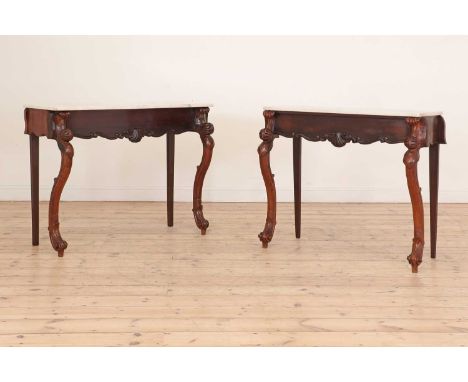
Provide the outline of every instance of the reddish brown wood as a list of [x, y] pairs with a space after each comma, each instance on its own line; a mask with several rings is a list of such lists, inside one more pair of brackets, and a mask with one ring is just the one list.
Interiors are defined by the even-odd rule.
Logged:
[[33, 234], [33, 244], [36, 243], [37, 199], [36, 165], [38, 156], [36, 149], [37, 137], [44, 136], [57, 141], [62, 157], [59, 174], [54, 181], [49, 207], [49, 232], [52, 245], [62, 257], [67, 244], [61, 237], [59, 227], [59, 204], [61, 194], [71, 170], [73, 154], [73, 148], [70, 142], [73, 137], [80, 138], [88, 138], [103, 137], [107, 139], [119, 139], [126, 138], [133, 142], [139, 142], [144, 136], [157, 137], [167, 134], [167, 222], [169, 226], [173, 226], [174, 170], [174, 156], [175, 134], [180, 134], [186, 132], [198, 132], [203, 144], [203, 155], [201, 163], [198, 167], [194, 185], [194, 199], [193, 210], [196, 223], [204, 235], [208, 226], [208, 220], [204, 219], [201, 200], [204, 177], [210, 164], [214, 142], [211, 136], [213, 132], [213, 125], [206, 120], [210, 108], [200, 107], [183, 107], [177, 108], [86, 110], [62, 110], [58, 112], [46, 109], [25, 109], [25, 133], [31, 135], [31, 179]]
[[58, 252], [58, 256], [61, 257], [64, 255], [64, 251], [68, 246], [67, 242], [62, 239], [59, 227], [59, 209], [60, 197], [71, 170], [74, 151], [73, 146], [69, 143], [73, 138], [73, 134], [71, 130], [67, 128], [66, 123], [69, 113], [63, 112], [53, 114], [53, 118], [55, 135], [54, 135], [61, 153], [61, 164], [58, 176], [54, 180], [54, 184], [51, 193], [49, 205], [49, 232], [50, 240], [54, 249]]
[[[405, 117], [399, 116], [358, 115], [352, 114], [318, 113], [275, 110], [275, 134], [286, 137], [301, 136], [307, 140], [316, 142], [323, 141], [329, 141], [336, 147], [341, 147], [349, 143], [371, 144], [375, 142], [390, 143], [404, 143], [410, 131]], [[445, 128], [443, 118], [438, 116], [421, 117], [421, 121], [426, 127], [426, 146], [435, 143], [445, 143]]]
[[213, 125], [207, 121], [207, 119], [209, 108], [203, 108], [198, 111], [196, 117], [196, 122], [195, 131], [199, 133], [203, 146], [203, 152], [201, 162], [197, 169], [194, 182], [193, 193], [193, 212], [196, 225], [201, 230], [201, 234], [205, 235], [209, 224], [208, 220], [205, 219], [203, 214], [202, 195], [203, 182], [207, 171], [211, 161], [214, 145], [214, 141], [211, 135], [214, 131]]
[[41, 136], [46, 136], [52, 139], [51, 120], [52, 116], [50, 112], [46, 110], [34, 109], [26, 108], [24, 112], [25, 124], [25, 134], [33, 135], [38, 137]]
[[431, 202], [431, 250], [434, 258], [436, 249], [437, 227], [438, 152], [438, 145], [445, 143], [445, 123], [441, 115], [426, 116], [419, 118], [413, 118], [401, 116], [389, 116], [325, 113], [294, 111], [268, 110], [264, 112], [266, 127], [260, 131], [262, 142], [258, 150], [260, 157], [260, 165], [267, 192], [268, 202], [267, 218], [264, 230], [259, 236], [265, 248], [272, 239], [276, 222], [276, 194], [275, 185], [270, 167], [270, 153], [274, 138], [279, 135], [286, 137], [293, 138], [294, 186], [295, 194], [295, 217], [296, 237], [300, 237], [300, 217], [301, 145], [300, 137], [313, 142], [328, 141], [338, 148], [350, 143], [370, 144], [374, 142], [397, 143], [404, 143], [409, 148], [404, 157], [408, 185], [413, 211], [414, 235], [412, 251], [408, 258], [414, 272], [417, 272], [419, 264], [421, 263], [424, 245], [424, 217], [422, 199], [417, 174], [417, 163], [419, 159], [419, 148], [430, 146]]
[[410, 134], [405, 141], [405, 145], [408, 149], [404, 156], [403, 161], [406, 167], [406, 174], [408, 187], [412, 204], [414, 228], [414, 235], [411, 254], [408, 256], [408, 260], [411, 265], [413, 273], [417, 273], [419, 264], [421, 264], [424, 245], [424, 214], [422, 197], [418, 179], [417, 168], [417, 164], [419, 160], [419, 150], [424, 144], [426, 134], [425, 127], [420, 118], [407, 118], [407, 122], [411, 130]]
[[112, 140], [126, 138], [135, 143], [140, 141], [144, 137], [159, 137], [171, 131], [178, 134], [193, 130], [195, 122], [196, 113], [199, 108], [159, 108], [157, 109], [134, 109], [112, 110], [79, 110], [71, 112], [68, 124], [69, 128], [72, 130], [76, 138], [90, 138], [101, 137]]
[[437, 229], [438, 211], [438, 194], [439, 172], [439, 143], [429, 146], [429, 156], [430, 198], [430, 220], [431, 242], [431, 258], [436, 258]]
[[302, 143], [301, 138], [302, 137], [294, 135], [293, 138], [293, 163], [294, 185], [294, 195], [295, 217], [295, 232], [296, 238], [300, 238], [301, 234], [301, 147]]
[[167, 223], [169, 227], [173, 227], [173, 217], [174, 195], [174, 162], [175, 140], [174, 131], [168, 131], [166, 137], [167, 153]]
[[275, 111], [264, 111], [265, 124], [265, 128], [260, 131], [259, 135], [261, 140], [263, 141], [258, 148], [260, 166], [266, 189], [267, 195], [267, 216], [264, 229], [258, 236], [264, 248], [268, 248], [268, 244], [272, 239], [276, 224], [276, 191], [274, 179], [274, 175], [271, 171], [270, 160], [270, 151], [272, 150], [274, 138], [278, 136], [274, 133], [275, 127]]
[[31, 202], [32, 224], [32, 245], [35, 246], [39, 245], [39, 137], [30, 134], [30, 166], [31, 188]]

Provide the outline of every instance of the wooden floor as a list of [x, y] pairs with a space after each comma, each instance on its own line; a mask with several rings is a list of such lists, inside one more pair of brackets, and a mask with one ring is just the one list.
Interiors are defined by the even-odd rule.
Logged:
[[[303, 346], [345, 346], [468, 345], [468, 205], [440, 205], [438, 260], [429, 259], [428, 244], [419, 274], [412, 274], [405, 258], [410, 250], [412, 235], [411, 207], [407, 204], [304, 204], [303, 209], [303, 236], [299, 241], [294, 236], [292, 204], [279, 204], [277, 231], [269, 249], [262, 249], [257, 237], [265, 218], [266, 204], [206, 203], [204, 211], [211, 224], [206, 236], [201, 236], [192, 219], [190, 203], [178, 203], [175, 207], [175, 227], [166, 227], [164, 203], [120, 202], [83, 202], [63, 203], [61, 213], [62, 235], [70, 243], [64, 258], [58, 258], [52, 249], [47, 234], [47, 204], [41, 203], [40, 247], [31, 247], [29, 203], [3, 201], [0, 205], [0, 345], [43, 345], [206, 346], [272, 345]], [[426, 219], [426, 244], [429, 224]]]

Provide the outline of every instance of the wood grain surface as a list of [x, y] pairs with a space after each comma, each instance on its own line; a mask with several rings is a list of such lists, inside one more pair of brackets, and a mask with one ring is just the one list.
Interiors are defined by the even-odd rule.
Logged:
[[[159, 223], [166, 212], [166, 203], [134, 202], [62, 202], [64, 235], [69, 239], [68, 256], [59, 259], [47, 240], [47, 203], [40, 203], [40, 246], [31, 246], [30, 207], [28, 202], [1, 202], [0, 209], [0, 346], [51, 346], [120, 346], [353, 346], [468, 345], [468, 205], [442, 203], [439, 207], [438, 258], [432, 260], [427, 252], [418, 274], [409, 273], [406, 258], [411, 249], [408, 244], [413, 236], [411, 210], [408, 204], [303, 204], [301, 240], [294, 238], [294, 204], [279, 203], [275, 242], [266, 250], [258, 246], [257, 229], [264, 222], [265, 203], [207, 203], [203, 206], [210, 217], [210, 235], [202, 236], [193, 224], [189, 204], [174, 203], [174, 216], [178, 223], [171, 228]], [[425, 228], [430, 228], [427, 213]]]

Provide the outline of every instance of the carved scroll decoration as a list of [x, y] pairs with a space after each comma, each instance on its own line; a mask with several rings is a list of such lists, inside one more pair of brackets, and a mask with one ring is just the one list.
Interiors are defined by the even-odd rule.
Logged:
[[279, 136], [274, 134], [275, 116], [275, 111], [265, 110], [263, 114], [265, 118], [265, 128], [259, 131], [259, 136], [262, 141], [258, 148], [260, 166], [266, 189], [268, 202], [267, 209], [267, 216], [264, 229], [258, 236], [264, 248], [268, 248], [268, 244], [272, 239], [276, 224], [276, 191], [274, 179], [274, 174], [272, 174], [270, 164], [270, 152], [272, 149], [274, 139]]
[[134, 128], [121, 132], [116, 132], [111, 135], [101, 132], [96, 132], [94, 131], [82, 136], [79, 137], [85, 139], [90, 139], [94, 138], [101, 137], [112, 140], [119, 139], [123, 139], [125, 138], [129, 140], [134, 143], [140, 142], [143, 137], [159, 137], [165, 134], [166, 130], [163, 129], [155, 131], [155, 130], [144, 128]]
[[392, 142], [390, 138], [386, 136], [384, 136], [373, 138], [363, 138], [358, 136], [354, 136], [348, 133], [336, 132], [334, 133], [327, 133], [319, 135], [312, 135], [296, 133], [295, 135], [300, 136], [307, 140], [315, 142], [328, 141], [336, 147], [342, 147], [349, 143], [370, 144], [375, 142], [388, 143], [398, 143], [396, 142]]
[[414, 236], [412, 246], [412, 252], [407, 258], [412, 268], [413, 273], [418, 273], [418, 266], [421, 265], [424, 245], [424, 218], [423, 203], [418, 179], [417, 168], [417, 164], [419, 160], [419, 149], [425, 145], [426, 130], [420, 118], [412, 118], [405, 119], [410, 129], [410, 133], [405, 141], [405, 145], [408, 149], [405, 154], [403, 159], [406, 169], [407, 182], [412, 205], [414, 229]]
[[203, 213], [202, 196], [203, 182], [211, 161], [213, 149], [215, 144], [211, 135], [214, 131], [214, 128], [212, 124], [208, 122], [208, 116], [209, 108], [201, 108], [196, 110], [194, 131], [199, 134], [203, 145], [203, 153], [200, 165], [197, 166], [197, 169], [194, 182], [193, 195], [193, 209], [192, 209], [196, 225], [201, 230], [201, 234], [204, 235], [209, 225], [209, 221], [205, 219]]
[[69, 115], [67, 112], [59, 112], [53, 114], [53, 137], [56, 141], [61, 152], [61, 164], [58, 176], [54, 180], [54, 184], [51, 193], [49, 205], [49, 228], [48, 226], [50, 240], [53, 247], [58, 253], [59, 258], [63, 256], [64, 252], [68, 245], [66, 241], [62, 239], [59, 228], [59, 206], [61, 194], [71, 171], [74, 150], [70, 142], [73, 138], [73, 134], [71, 130], [66, 127], [66, 121]]

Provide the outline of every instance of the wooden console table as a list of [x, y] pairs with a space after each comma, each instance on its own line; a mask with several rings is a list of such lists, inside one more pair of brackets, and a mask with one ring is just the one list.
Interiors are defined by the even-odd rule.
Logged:
[[295, 215], [295, 236], [300, 239], [301, 223], [301, 138], [311, 141], [328, 141], [338, 148], [350, 142], [354, 143], [369, 144], [374, 142], [395, 143], [404, 143], [407, 149], [403, 159], [406, 169], [407, 182], [413, 210], [414, 234], [411, 254], [407, 258], [412, 268], [412, 272], [416, 273], [422, 260], [424, 241], [424, 212], [417, 172], [417, 165], [419, 158], [419, 148], [429, 147], [431, 248], [431, 257], [436, 258], [439, 152], [439, 144], [445, 143], [445, 123], [440, 113], [407, 113], [373, 114], [368, 112], [361, 114], [330, 111], [316, 111], [304, 109], [295, 110], [291, 108], [268, 108], [264, 109], [265, 128], [260, 131], [261, 144], [258, 149], [261, 170], [266, 188], [268, 203], [266, 223], [263, 231], [258, 235], [265, 249], [272, 239], [276, 223], [276, 189], [270, 166], [270, 152], [273, 146], [273, 140], [280, 135], [293, 139], [293, 160]]
[[210, 223], [203, 217], [202, 198], [202, 190], [204, 178], [210, 164], [214, 142], [211, 136], [214, 130], [213, 125], [207, 121], [209, 109], [206, 105], [180, 105], [168, 107], [115, 108], [117, 109], [26, 107], [25, 112], [25, 133], [30, 135], [31, 195], [32, 221], [32, 245], [39, 245], [39, 137], [43, 136], [56, 140], [61, 153], [61, 164], [59, 174], [54, 180], [49, 205], [49, 236], [53, 247], [61, 258], [68, 243], [62, 239], [59, 228], [59, 207], [60, 197], [71, 170], [74, 150], [70, 142], [73, 137], [89, 139], [89, 138], [102, 137], [109, 139], [126, 138], [133, 142], [139, 142], [144, 136], [159, 137], [166, 134], [167, 140], [167, 223], [169, 227], [173, 225], [174, 161], [175, 134], [187, 132], [195, 132], [199, 134], [203, 145], [203, 156], [196, 172], [193, 190], [193, 213], [197, 226], [204, 235]]

